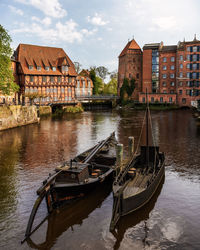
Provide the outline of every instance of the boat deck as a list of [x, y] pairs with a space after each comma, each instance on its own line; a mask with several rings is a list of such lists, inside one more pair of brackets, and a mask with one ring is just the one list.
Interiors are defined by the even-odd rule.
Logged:
[[133, 180], [130, 181], [125, 188], [123, 192], [123, 195], [124, 199], [125, 199], [131, 196], [136, 195], [136, 194], [141, 192], [145, 190], [147, 183], [150, 179], [152, 176], [152, 174], [145, 175], [138, 173], [137, 173]]

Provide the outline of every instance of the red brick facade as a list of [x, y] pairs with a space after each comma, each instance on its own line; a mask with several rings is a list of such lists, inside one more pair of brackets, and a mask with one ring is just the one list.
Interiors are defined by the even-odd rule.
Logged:
[[[47, 47], [34, 45], [20, 44], [14, 54], [16, 60], [17, 66], [15, 72], [16, 80], [20, 87], [19, 98], [19, 103], [29, 103], [31, 98], [35, 95], [34, 102], [37, 103], [43, 104], [56, 103], [76, 103], [77, 101], [76, 95], [77, 93], [76, 89], [81, 88], [77, 86], [77, 74], [73, 63], [67, 55], [62, 48]], [[91, 80], [88, 76], [83, 82], [83, 90], [88, 92], [87, 93], [92, 93], [93, 84]], [[83, 92], [81, 90], [81, 95]]]
[[[159, 43], [149, 44], [144, 45], [143, 50], [138, 54], [136, 52], [138, 48], [132, 49], [132, 58], [130, 57], [131, 53], [129, 52], [128, 45], [133, 42], [137, 43], [133, 40], [128, 43], [119, 57], [118, 86], [118, 94], [124, 78], [131, 75], [136, 79], [136, 74], [142, 75], [142, 79], [137, 82], [138, 87], [133, 96], [134, 100], [141, 102], [145, 102], [145, 92], [148, 92], [150, 102], [159, 102], [174, 103], [180, 106], [191, 106], [191, 102], [200, 99], [200, 41], [195, 38], [193, 41], [187, 42], [179, 42], [178, 45], [164, 46], [163, 42]], [[134, 55], [138, 55], [138, 61], [134, 60]], [[139, 67], [141, 62], [142, 60], [142, 68]]]
[[137, 43], [133, 40], [129, 42], [128, 43], [119, 56], [118, 78], [118, 94], [119, 94], [121, 86], [122, 86], [124, 78], [126, 78], [130, 80], [133, 78], [135, 79], [135, 90], [133, 94], [133, 99], [138, 99], [139, 97], [139, 92], [141, 91], [142, 75], [142, 53], [141, 49]]

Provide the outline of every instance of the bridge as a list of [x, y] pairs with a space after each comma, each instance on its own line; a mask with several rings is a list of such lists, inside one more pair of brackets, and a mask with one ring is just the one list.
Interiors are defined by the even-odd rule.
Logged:
[[119, 98], [118, 96], [112, 95], [90, 95], [86, 96], [76, 96], [76, 99], [80, 102], [98, 101], [111, 101], [118, 100]]

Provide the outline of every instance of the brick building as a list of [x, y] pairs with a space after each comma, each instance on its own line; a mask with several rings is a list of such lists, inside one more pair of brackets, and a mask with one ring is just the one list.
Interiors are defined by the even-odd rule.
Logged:
[[[199, 84], [200, 78], [200, 41], [195, 37], [193, 41], [185, 42], [179, 42], [178, 45], [164, 46], [162, 41], [161, 43], [145, 44], [143, 48], [143, 53], [141, 50], [142, 58], [142, 66], [140, 71], [136, 73], [142, 76], [141, 81], [137, 81], [139, 85], [133, 97], [136, 100], [140, 102], [146, 102], [145, 92], [148, 91], [149, 102], [172, 103], [178, 104], [180, 106], [191, 106], [192, 101], [200, 99], [200, 88]], [[132, 59], [129, 52], [129, 60], [123, 60], [123, 62], [119, 56], [118, 86], [118, 94], [124, 78], [131, 74], [131, 69], [136, 68], [139, 70], [138, 63]], [[126, 55], [128, 45], [136, 42], [133, 40], [128, 43], [120, 55], [125, 53]], [[123, 73], [123, 69], [130, 69], [127, 75]], [[135, 70], [133, 70], [134, 79], [137, 79], [137, 75], [135, 77]], [[136, 54], [137, 47], [133, 48]]]
[[133, 99], [138, 99], [138, 93], [141, 92], [142, 80], [142, 51], [141, 49], [134, 39], [131, 41], [129, 41], [119, 56], [118, 78], [118, 94], [119, 94], [121, 86], [122, 86], [124, 78], [126, 78], [130, 80], [133, 78], [135, 79], [135, 90], [133, 94]]
[[20, 87], [19, 99], [23, 102], [28, 103], [31, 95], [39, 96], [35, 100], [35, 102], [41, 102], [42, 104], [46, 104], [54, 102], [74, 102], [75, 100], [76, 73], [74, 65], [62, 48], [58, 48], [38, 46], [34, 45], [20, 44], [14, 54], [17, 64], [18, 83]]

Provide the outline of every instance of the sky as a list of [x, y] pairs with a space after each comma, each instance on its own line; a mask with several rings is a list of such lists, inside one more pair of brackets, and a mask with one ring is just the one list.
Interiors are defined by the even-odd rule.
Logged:
[[85, 70], [91, 66], [105, 66], [111, 71], [117, 70], [118, 66], [118, 56], [129, 40], [134, 38], [141, 48], [147, 43], [155, 43], [163, 41], [165, 45], [169, 45], [176, 44], [184, 39], [187, 41], [193, 40], [195, 34], [200, 40], [200, 30], [199, 26], [200, 20], [200, 0], [169, 0], [165, 1], [157, 0], [0, 0], [0, 23], [9, 33], [13, 41], [11, 45], [14, 50], [21, 43], [57, 47], [63, 48], [73, 62], [79, 62]]

